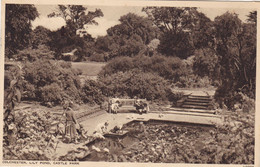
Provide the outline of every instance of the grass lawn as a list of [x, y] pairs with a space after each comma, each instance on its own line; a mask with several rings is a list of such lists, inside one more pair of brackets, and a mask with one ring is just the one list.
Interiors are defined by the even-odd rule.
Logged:
[[82, 75], [91, 76], [97, 76], [98, 74], [106, 64], [107, 63], [91, 62], [72, 62], [72, 68], [77, 69], [79, 69], [83, 71]]

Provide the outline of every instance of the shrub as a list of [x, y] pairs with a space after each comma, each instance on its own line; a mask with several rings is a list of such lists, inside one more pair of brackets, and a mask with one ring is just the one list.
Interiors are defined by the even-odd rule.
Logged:
[[14, 54], [14, 59], [20, 61], [35, 61], [39, 59], [53, 59], [54, 57], [54, 52], [49, 49], [46, 45], [39, 45], [38, 48], [34, 48], [30, 47], [19, 51], [15, 56]]
[[130, 70], [132, 71], [123, 72], [119, 72], [106, 77], [101, 78], [100, 80], [102, 84], [106, 86], [107, 87], [103, 87], [103, 91], [105, 95], [109, 97], [110, 96], [114, 97], [116, 96], [120, 97], [125, 96], [132, 98], [136, 96], [140, 98], [145, 98], [148, 100], [167, 100], [170, 92], [169, 85], [166, 80], [159, 76], [155, 74], [151, 73], [145, 73], [139, 70]]
[[41, 88], [40, 89], [38, 92], [39, 93], [39, 97], [42, 101], [46, 103], [47, 102], [51, 102], [53, 104], [61, 104], [62, 100], [62, 91], [58, 84], [56, 83], [52, 83], [49, 85], [47, 85]]
[[71, 69], [71, 65], [67, 63], [61, 61], [43, 60], [37, 60], [33, 62], [26, 62], [24, 68], [24, 79], [23, 86], [26, 92], [22, 98], [34, 100], [41, 102], [45, 104], [49, 102], [53, 102], [55, 104], [61, 104], [65, 100], [71, 100], [77, 102], [81, 102], [80, 91], [80, 80], [75, 71]]
[[103, 68], [99, 74], [100, 77], [104, 77], [115, 73], [120, 72], [118, 71], [124, 72], [134, 68], [134, 65], [132, 61], [132, 58], [128, 57], [118, 57], [112, 60], [105, 66]]
[[99, 54], [93, 54], [87, 59], [90, 61], [101, 62], [105, 62], [107, 59], [107, 55], [104, 53], [105, 54], [101, 53]]
[[102, 86], [100, 82], [92, 80], [86, 80], [82, 88], [82, 96], [83, 102], [92, 104], [96, 104], [94, 103], [101, 105], [103, 102], [105, 98], [101, 90], [102, 88]]
[[132, 58], [128, 57], [118, 57], [108, 63], [99, 74], [100, 77], [105, 77], [112, 74], [119, 72], [125, 72], [131, 70], [139, 70], [145, 73], [153, 73], [162, 77], [167, 80], [172, 81], [170, 82], [175, 82], [179, 81], [180, 77], [188, 74], [189, 72], [184, 63], [179, 58], [167, 57], [159, 55], [155, 55], [151, 57], [140, 55]]
[[53, 135], [50, 130], [52, 122], [55, 120], [57, 121], [57, 118], [50, 113], [49, 111], [36, 109], [33, 110], [30, 109], [26, 110], [20, 110], [16, 112], [15, 117], [16, 122], [12, 125], [16, 132], [15, 135], [15, 143], [8, 143], [7, 140], [3, 140], [3, 159], [8, 160], [40, 160], [44, 161], [53, 160], [53, 155], [55, 152], [55, 147], [59, 141]]
[[192, 74], [186, 76], [185, 75], [180, 77], [179, 81], [177, 83], [173, 84], [178, 87], [193, 88], [206, 88], [211, 86], [211, 82], [209, 78], [207, 76], [203, 77], [200, 77], [196, 75]]

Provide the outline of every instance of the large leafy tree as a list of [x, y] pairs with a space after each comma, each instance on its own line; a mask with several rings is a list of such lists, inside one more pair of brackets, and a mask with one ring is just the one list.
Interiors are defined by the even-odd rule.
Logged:
[[70, 35], [76, 35], [77, 31], [77, 30], [81, 30], [82, 32], [86, 32], [85, 26], [88, 24], [93, 24], [97, 25], [98, 24], [95, 20], [95, 18], [102, 17], [103, 17], [103, 14], [101, 10], [99, 9], [94, 10], [96, 11], [88, 11], [87, 13], [87, 7], [85, 7], [81, 5], [58, 5], [58, 10], [48, 15], [50, 17], [61, 17], [65, 20], [67, 28], [70, 30]]
[[195, 74], [202, 77], [208, 76], [209, 78], [212, 82], [216, 81], [216, 83], [217, 83], [220, 77], [220, 73], [219, 69], [218, 58], [215, 51], [215, 40], [213, 32], [215, 31], [214, 26], [213, 21], [212, 21], [202, 13], [198, 12], [196, 14], [196, 18], [194, 21], [194, 25], [192, 29], [191, 36], [192, 42], [195, 49], [194, 50], [194, 58], [193, 69]]
[[42, 26], [38, 26], [32, 31], [31, 42], [32, 48], [37, 48], [41, 45], [49, 46], [48, 45], [50, 44], [51, 40], [51, 35], [50, 37], [51, 32], [52, 31]]
[[30, 37], [32, 29], [32, 25], [31, 23], [39, 14], [37, 10], [34, 5], [30, 5], [12, 4], [6, 4], [6, 9], [5, 30], [5, 51], [7, 58], [11, 58], [13, 54], [17, 53], [17, 51], [25, 48], [29, 45], [30, 41]]
[[237, 14], [227, 12], [220, 16], [216, 17], [214, 23], [215, 29], [216, 49], [216, 53], [219, 58], [219, 63], [221, 67], [221, 85], [218, 90], [219, 96], [225, 97], [227, 93], [231, 94], [237, 91], [241, 91], [245, 93], [251, 97], [254, 97], [255, 91], [256, 65], [256, 26], [255, 22], [251, 23], [244, 23], [239, 19]]
[[54, 32], [51, 33], [51, 39], [50, 46], [53, 51], [55, 51], [56, 54], [55, 55], [56, 59], [64, 59], [61, 53], [65, 53], [70, 52], [75, 49], [77, 49], [78, 50], [74, 53], [74, 57], [72, 59], [76, 61], [81, 61], [86, 59], [86, 57], [90, 56], [90, 55], [93, 51], [94, 39], [89, 35], [85, 35], [82, 37], [78, 36], [80, 35], [76, 35], [70, 36], [69, 34], [69, 30], [65, 27], [63, 27], [58, 30]]
[[163, 32], [163, 34], [160, 39], [160, 44], [157, 49], [162, 53], [168, 56], [176, 56], [182, 58], [186, 58], [192, 54], [194, 50], [191, 40], [190, 36], [197, 20], [198, 12], [196, 8], [170, 7], [147, 7], [143, 9], [153, 21], [156, 26]]
[[66, 21], [66, 25], [51, 34], [52, 38], [51, 46], [56, 53], [56, 58], [62, 59], [61, 53], [70, 52], [75, 49], [77, 49], [73, 58], [72, 59], [76, 61], [80, 61], [84, 60], [93, 53], [93, 39], [90, 34], [87, 33], [87, 25], [92, 24], [98, 25], [94, 18], [102, 17], [103, 15], [102, 11], [99, 8], [94, 11], [87, 11], [87, 7], [80, 5], [58, 5], [58, 10], [48, 15], [50, 17], [61, 17]]
[[155, 27], [150, 19], [146, 17], [139, 16], [133, 13], [128, 13], [119, 19], [120, 23], [112, 27], [107, 30], [107, 36], [98, 38], [96, 44], [98, 50], [102, 50], [106, 52], [109, 52], [109, 57], [112, 58], [118, 56], [134, 56], [145, 52], [149, 43], [158, 36], [158, 29]]

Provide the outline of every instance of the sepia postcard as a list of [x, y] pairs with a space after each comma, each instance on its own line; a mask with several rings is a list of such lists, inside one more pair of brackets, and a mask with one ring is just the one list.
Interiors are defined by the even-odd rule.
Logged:
[[223, 166], [260, 167], [259, 118], [259, 79], [257, 75], [259, 37], [259, 3], [255, 2], [168, 1], [89, 1], [55, 0], [51, 1], [15, 0], [3, 0], [1, 4], [1, 77], [0, 92], [1, 96], [0, 133], [0, 167], [15, 166]]

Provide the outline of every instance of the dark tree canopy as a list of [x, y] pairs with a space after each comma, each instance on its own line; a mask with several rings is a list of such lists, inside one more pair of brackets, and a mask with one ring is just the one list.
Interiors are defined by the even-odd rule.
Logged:
[[11, 58], [13, 54], [17, 53], [17, 51], [22, 49], [28, 46], [30, 41], [30, 36], [32, 29], [31, 21], [35, 20], [35, 19], [39, 14], [37, 10], [34, 5], [30, 5], [10, 4], [6, 4], [6, 9], [5, 30], [5, 52], [7, 57]]
[[165, 32], [170, 32], [174, 34], [185, 31], [190, 31], [193, 25], [192, 24], [194, 21], [196, 12], [197, 12], [196, 8], [182, 7], [145, 7], [147, 8], [143, 8], [143, 9], [154, 22], [155, 25]]
[[47, 45], [49, 45], [51, 40], [51, 35], [50, 37], [51, 32], [50, 30], [42, 26], [38, 26], [32, 31], [31, 40], [31, 44], [33, 48], [37, 48], [41, 45], [49, 46]]
[[194, 45], [205, 45], [202, 41], [206, 38], [201, 39], [202, 35], [201, 31], [207, 29], [206, 23], [211, 21], [202, 13], [198, 12], [196, 8], [182, 7], [147, 7], [143, 9], [153, 21], [156, 26], [161, 30], [162, 34], [160, 38], [161, 42], [157, 49], [163, 54], [170, 56], [176, 56], [184, 59], [192, 55], [194, 51]]
[[100, 51], [101, 50], [106, 51], [104, 52], [109, 52], [109, 58], [111, 58], [119, 56], [128, 56], [132, 57], [139, 54], [140, 53], [144, 53], [146, 50], [149, 43], [158, 36], [159, 33], [157, 27], [153, 26], [152, 22], [149, 18], [140, 16], [137, 15], [132, 13], [128, 13], [119, 19], [120, 23], [108, 29], [107, 32], [108, 35], [104, 37], [99, 37], [96, 42], [97, 49]]
[[219, 63], [221, 66], [221, 82], [220, 93], [225, 93], [219, 96], [226, 96], [225, 92], [230, 92], [241, 91], [245, 93], [251, 97], [254, 97], [255, 92], [256, 64], [256, 25], [244, 23], [239, 19], [237, 14], [227, 12], [222, 15], [215, 18], [214, 24], [215, 28], [216, 48], [216, 52], [219, 58]]
[[257, 21], [257, 11], [253, 11], [249, 13], [251, 14], [248, 15], [248, 17], [247, 21], [253, 23], [255, 23], [256, 25]]
[[99, 9], [94, 10], [96, 11], [88, 11], [87, 13], [87, 7], [85, 7], [81, 5], [58, 5], [58, 11], [52, 13], [47, 16], [50, 17], [61, 17], [65, 20], [67, 28], [71, 31], [71, 35], [76, 35], [78, 29], [82, 31], [82, 33], [86, 33], [85, 26], [88, 24], [93, 24], [97, 25], [98, 24], [95, 20], [95, 18], [102, 17], [103, 17], [103, 12]]
[[55, 32], [51, 33], [52, 39], [51, 45], [52, 49], [56, 52], [56, 59], [63, 59], [62, 53], [67, 53], [72, 51], [76, 49], [76, 51], [73, 56], [69, 57], [69, 61], [83, 61], [92, 54], [93, 54], [93, 50], [94, 40], [91, 35], [87, 33], [87, 25], [92, 24], [98, 25], [95, 19], [103, 16], [102, 10], [98, 9], [94, 11], [87, 11], [87, 7], [80, 5], [58, 5], [58, 10], [48, 15], [48, 17], [60, 17], [64, 19], [67, 24]]

